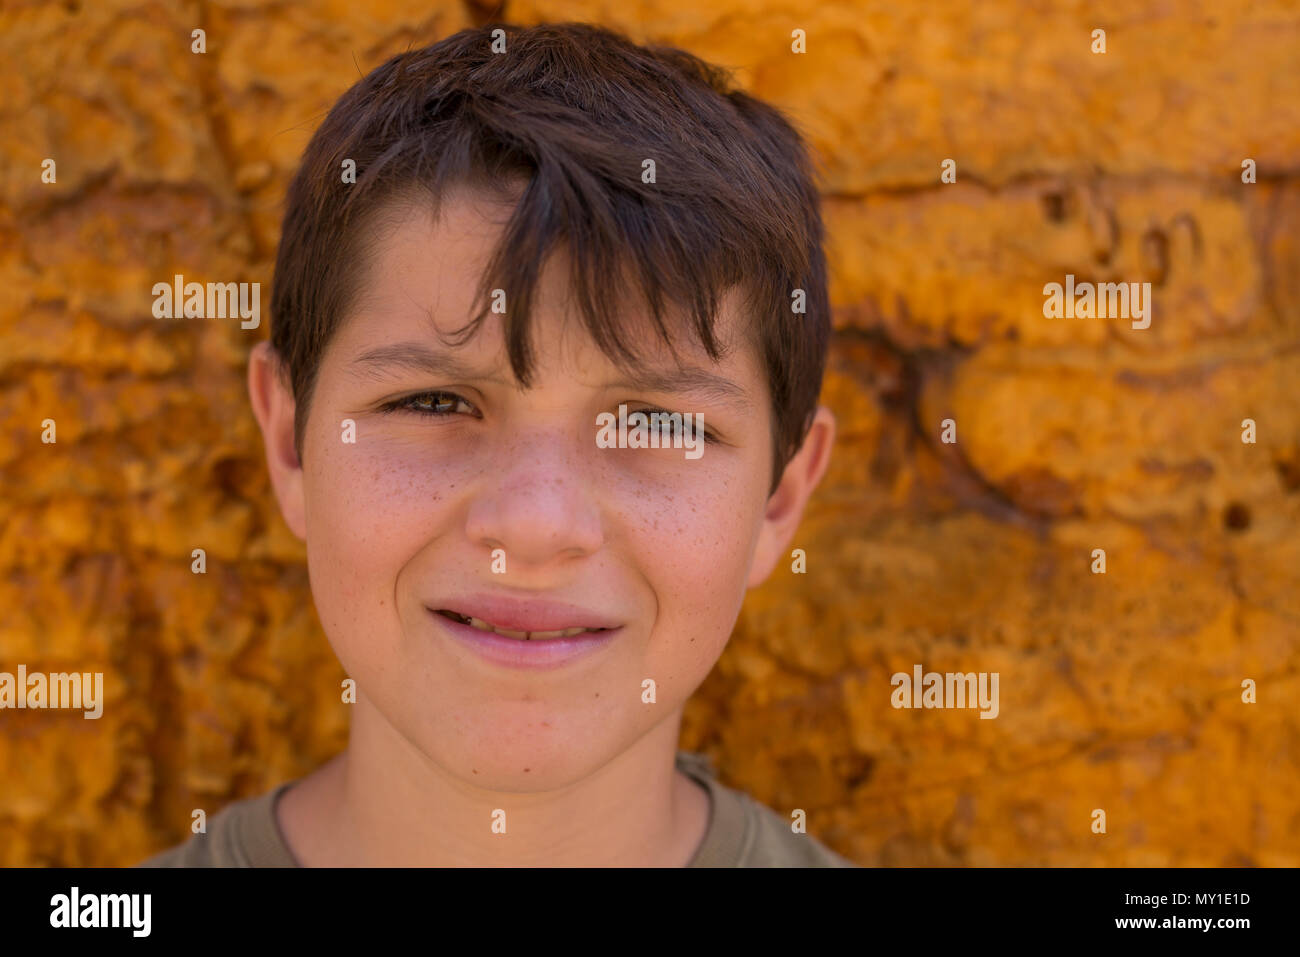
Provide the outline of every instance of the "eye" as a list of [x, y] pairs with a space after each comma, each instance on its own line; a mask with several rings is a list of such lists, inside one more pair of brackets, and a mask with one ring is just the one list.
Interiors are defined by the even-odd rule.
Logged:
[[456, 394], [442, 391], [433, 391], [416, 394], [391, 401], [380, 406], [379, 411], [385, 414], [398, 411], [406, 411], [425, 416], [439, 417], [454, 414], [459, 412], [479, 417], [477, 410], [473, 405]]
[[[629, 414], [634, 411], [643, 413], [647, 415], [654, 413], [659, 413], [665, 415], [671, 414], [666, 409], [655, 407], [640, 407], [633, 409], [629, 409]], [[721, 441], [707, 427], [703, 431], [704, 440], [706, 444], [716, 444]], [[682, 430], [678, 429], [674, 433], [680, 438]]]

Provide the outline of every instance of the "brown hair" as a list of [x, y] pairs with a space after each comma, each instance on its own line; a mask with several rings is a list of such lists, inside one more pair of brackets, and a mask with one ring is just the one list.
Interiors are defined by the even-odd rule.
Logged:
[[[572, 286], [588, 333], [610, 360], [625, 366], [637, 360], [636, 337], [625, 335], [619, 300], [633, 278], [662, 340], [673, 346], [663, 313], [667, 303], [689, 314], [691, 331], [714, 361], [722, 355], [712, 327], [721, 295], [735, 285], [743, 290], [770, 388], [774, 440], [773, 489], [806, 434], [819, 396], [830, 326], [819, 200], [808, 155], [796, 131], [776, 109], [732, 88], [725, 72], [677, 48], [640, 46], [602, 27], [567, 22], [529, 27], [494, 25], [461, 31], [429, 47], [395, 56], [360, 80], [338, 100], [312, 138], [290, 187], [273, 281], [271, 338], [296, 400], [295, 445], [301, 458], [303, 429], [321, 356], [358, 290], [361, 256], [374, 240], [375, 214], [415, 190], [435, 202], [451, 184], [466, 183], [505, 192], [509, 183], [526, 183], [479, 286], [483, 306], [463, 332], [471, 336], [488, 313], [490, 289], [508, 288], [510, 305], [502, 327], [512, 370], [523, 388], [530, 382], [529, 308], [536, 280], [553, 245], [564, 242], [570, 254]], [[657, 183], [642, 182], [644, 159], [655, 159]], [[356, 183], [343, 182], [344, 161], [355, 161]], [[792, 311], [796, 289], [803, 290], [806, 313]], [[493, 52], [494, 31], [504, 30], [505, 52]]]

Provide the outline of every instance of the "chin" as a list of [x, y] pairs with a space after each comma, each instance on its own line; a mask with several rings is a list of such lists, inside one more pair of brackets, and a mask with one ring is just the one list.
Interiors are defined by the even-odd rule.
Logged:
[[480, 714], [475, 723], [483, 731], [466, 734], [464, 727], [450, 721], [428, 732], [428, 739], [420, 743], [422, 752], [432, 761], [468, 785], [493, 790], [522, 793], [562, 789], [585, 778], [623, 750], [617, 740], [591, 737], [592, 718], [566, 720], [551, 709], [539, 709], [536, 702], [525, 714], [519, 706]]

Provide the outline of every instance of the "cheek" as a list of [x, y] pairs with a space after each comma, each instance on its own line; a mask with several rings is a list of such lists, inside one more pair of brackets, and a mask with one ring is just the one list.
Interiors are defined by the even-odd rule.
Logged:
[[636, 541], [630, 543], [659, 603], [651, 654], [663, 665], [668, 657], [685, 670], [707, 672], [725, 646], [740, 610], [757, 533], [761, 500], [740, 470], [701, 476], [699, 482], [683, 483], [669, 496], [637, 496], [638, 519], [628, 524]]
[[358, 421], [357, 443], [343, 443], [336, 431], [316, 443], [304, 477], [308, 564], [313, 595], [324, 629], [331, 641], [346, 647], [360, 634], [369, 643], [395, 644], [401, 636], [395, 603], [396, 582], [403, 569], [446, 521], [447, 504], [466, 477], [459, 475], [451, 462], [437, 460], [431, 444], [366, 437], [364, 421]]

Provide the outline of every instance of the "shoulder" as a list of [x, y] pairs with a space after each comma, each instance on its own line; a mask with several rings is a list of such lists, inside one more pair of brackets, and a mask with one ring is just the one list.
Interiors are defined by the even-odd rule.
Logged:
[[790, 821], [782, 818], [774, 811], [742, 791], [734, 791], [746, 808], [754, 832], [748, 857], [743, 867], [808, 867], [855, 868], [859, 866], [831, 850], [809, 833], [796, 833], [791, 830]]
[[143, 868], [204, 867], [255, 867], [296, 866], [275, 820], [275, 801], [293, 782], [288, 782], [260, 795], [232, 802], [212, 817], [205, 832], [194, 835], [184, 842], [162, 851], [135, 865]]
[[724, 785], [718, 780], [707, 755], [678, 751], [677, 767], [704, 786], [710, 795], [711, 807], [710, 826], [691, 866], [728, 867], [859, 867], [857, 865], [829, 849], [809, 833], [797, 833], [791, 830], [790, 822], [746, 793]]

